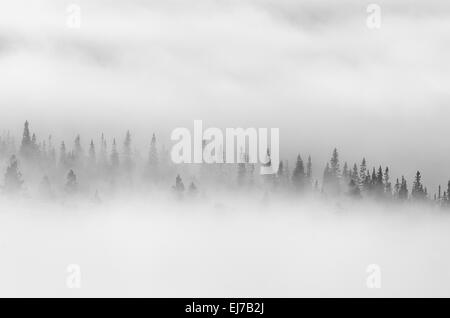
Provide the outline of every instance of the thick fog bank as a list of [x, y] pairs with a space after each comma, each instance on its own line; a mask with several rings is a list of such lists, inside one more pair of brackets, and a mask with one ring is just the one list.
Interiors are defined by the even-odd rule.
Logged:
[[[354, 296], [368, 297], [395, 296], [450, 296], [450, 259], [448, 249], [450, 238], [450, 219], [445, 210], [407, 205], [363, 205], [356, 203], [306, 203], [299, 200], [282, 203], [273, 200], [249, 203], [233, 200], [207, 200], [200, 202], [181, 203], [168, 197], [157, 199], [118, 199], [103, 203], [83, 202], [59, 204], [36, 203], [31, 205], [24, 200], [0, 202], [0, 296], [63, 296], [245, 297]], [[381, 288], [367, 288], [374, 264], [376, 269]], [[80, 275], [79, 288], [70, 288], [74, 265]]]

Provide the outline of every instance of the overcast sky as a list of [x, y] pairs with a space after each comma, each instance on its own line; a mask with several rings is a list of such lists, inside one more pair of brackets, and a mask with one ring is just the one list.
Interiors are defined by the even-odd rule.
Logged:
[[0, 128], [20, 135], [24, 119], [31, 120], [31, 128], [42, 138], [51, 133], [58, 139], [71, 139], [79, 132], [87, 139], [104, 131], [109, 136], [122, 137], [128, 128], [140, 143], [148, 142], [153, 131], [158, 131], [170, 146], [169, 131], [179, 126], [192, 127], [193, 119], [202, 119], [207, 127], [280, 127], [281, 155], [292, 160], [296, 153], [313, 156], [317, 176], [321, 175], [325, 160], [329, 159], [333, 146], [339, 148], [342, 158], [352, 163], [366, 155], [370, 164], [390, 165], [395, 177], [404, 174], [411, 178], [416, 169], [421, 169], [431, 192], [436, 184], [450, 180], [450, 4], [448, 0], [414, 1], [410, 0], [377, 1], [381, 8], [381, 29], [373, 30], [366, 26], [368, 1], [350, 0], [295, 1], [283, 0], [240, 1], [172, 0], [148, 1], [87, 0], [74, 2], [81, 7], [81, 27], [73, 30], [66, 25], [68, 1], [31, 1], [17, 0], [0, 2]]

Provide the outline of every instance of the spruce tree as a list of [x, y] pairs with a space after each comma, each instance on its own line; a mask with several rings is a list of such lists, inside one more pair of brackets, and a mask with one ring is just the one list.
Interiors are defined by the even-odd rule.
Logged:
[[338, 152], [336, 148], [335, 147], [332, 154], [332, 158], [330, 160], [330, 172], [332, 176], [337, 178], [339, 176], [340, 172], [339, 157]]
[[238, 174], [237, 178], [238, 180], [238, 185], [241, 186], [245, 185], [247, 180], [246, 175], [247, 172], [246, 165], [247, 160], [245, 159], [247, 158], [245, 152], [244, 154], [242, 148], [240, 151], [240, 160], [238, 164]]
[[95, 146], [93, 140], [91, 140], [89, 150], [89, 163], [91, 167], [94, 167], [96, 164], [96, 155]]
[[399, 199], [399, 196], [401, 185], [398, 178], [397, 177], [396, 182], [394, 188], [394, 197], [397, 199]]
[[181, 177], [179, 174], [177, 174], [175, 182], [175, 186], [173, 186], [173, 188], [177, 193], [181, 193], [184, 192], [185, 188]]
[[447, 204], [449, 204], [450, 206], [450, 180], [448, 181], [447, 194]]
[[325, 168], [323, 174], [322, 191], [326, 184], [327, 186], [330, 181], [331, 174], [329, 164], [327, 161]]
[[21, 189], [23, 183], [22, 176], [19, 170], [19, 164], [17, 159], [15, 155], [10, 156], [9, 165], [6, 170], [6, 172], [4, 178], [4, 191], [11, 194], [16, 193]]
[[285, 186], [285, 174], [286, 172], [284, 166], [283, 160], [280, 160], [277, 172], [276, 185], [281, 186]]
[[84, 153], [83, 149], [81, 145], [81, 140], [80, 135], [77, 135], [74, 141], [73, 158], [75, 164], [82, 164], [83, 162]]
[[403, 175], [401, 179], [402, 180], [400, 186], [398, 197], [400, 200], [404, 200], [408, 199], [408, 192], [406, 179], [405, 179]]
[[386, 166], [383, 177], [384, 181], [385, 188], [384, 190], [387, 196], [390, 197], [392, 194], [392, 188], [390, 180], [389, 172], [389, 168], [387, 167]]
[[193, 183], [195, 182], [191, 182], [188, 189], [189, 194], [192, 196], [197, 194], [197, 188], [195, 184]]
[[133, 164], [132, 159], [131, 140], [131, 135], [129, 131], [127, 131], [126, 134], [123, 147], [123, 159], [124, 157], [123, 163], [126, 171], [129, 172], [132, 170]]
[[20, 153], [23, 157], [28, 159], [31, 157], [32, 153], [32, 142], [29, 127], [29, 123], [27, 120], [24, 125], [23, 135], [21, 144]]
[[306, 176], [308, 180], [309, 185], [311, 185], [312, 181], [312, 161], [311, 156], [308, 156], [308, 159], [306, 169]]
[[359, 198], [361, 195], [360, 191], [359, 186], [355, 181], [354, 179], [350, 179], [349, 186], [349, 195], [355, 198]]
[[292, 177], [292, 181], [294, 185], [297, 189], [301, 189], [304, 187], [305, 183], [305, 174], [303, 161], [300, 155], [298, 155], [297, 158], [296, 165], [294, 169]]
[[158, 165], [158, 155], [156, 139], [155, 134], [153, 133], [150, 146], [149, 159], [149, 164], [152, 168], [156, 169]]
[[378, 196], [382, 196], [383, 195], [385, 190], [385, 186], [383, 182], [383, 172], [381, 166], [379, 166], [376, 177], [376, 186], [375, 184], [376, 189], [376, 193]]
[[119, 155], [117, 149], [117, 147], [115, 139], [113, 139], [113, 141], [111, 153], [111, 159], [110, 157], [111, 164], [114, 169], [116, 169], [118, 168], [120, 163], [119, 160]]
[[326, 192], [330, 193], [335, 195], [340, 193], [340, 171], [339, 156], [338, 152], [336, 148], [334, 148], [328, 169], [327, 178], [327, 182], [324, 181], [323, 187], [325, 188]]
[[77, 190], [77, 186], [78, 186], [77, 182], [77, 178], [73, 170], [71, 169], [68, 174], [66, 179], [66, 183], [65, 187], [67, 192], [70, 193], [75, 193]]
[[100, 143], [99, 163], [99, 164], [104, 170], [108, 165], [108, 161], [107, 157], [108, 157], [107, 153], [108, 153], [107, 147], [107, 143], [103, 133], [102, 132]]
[[345, 180], [349, 179], [350, 173], [349, 171], [347, 162], [345, 162], [343, 167], [342, 176], [344, 180]]
[[360, 185], [360, 181], [358, 172], [358, 168], [356, 164], [356, 162], [353, 167], [353, 169], [351, 174], [351, 178], [358, 187], [358, 189]]
[[64, 167], [67, 166], [68, 160], [67, 156], [66, 149], [64, 141], [61, 143], [60, 150], [60, 165]]
[[426, 198], [426, 194], [425, 190], [421, 181], [421, 175], [419, 171], [417, 171], [415, 177], [411, 194], [414, 199], [418, 200], [422, 200]]
[[363, 158], [360, 167], [360, 172], [359, 176], [360, 182], [360, 187], [361, 189], [365, 188], [366, 184], [366, 180], [367, 166], [366, 160], [367, 159]]

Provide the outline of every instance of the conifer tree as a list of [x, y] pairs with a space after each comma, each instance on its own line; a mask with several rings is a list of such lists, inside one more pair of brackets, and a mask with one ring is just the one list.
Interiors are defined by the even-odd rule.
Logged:
[[304, 187], [305, 183], [305, 174], [303, 161], [300, 155], [298, 155], [297, 158], [296, 165], [294, 169], [292, 177], [292, 181], [294, 185], [297, 189], [301, 189]]
[[126, 171], [129, 172], [131, 171], [133, 166], [132, 159], [131, 140], [131, 135], [129, 131], [127, 131], [124, 143], [123, 150], [123, 163]]
[[379, 166], [376, 176], [376, 181], [375, 185], [376, 193], [378, 196], [382, 196], [383, 195], [385, 190], [385, 186], [383, 182], [383, 172], [381, 166]]
[[366, 174], [364, 181], [364, 186], [363, 188], [365, 192], [370, 192], [372, 187], [372, 181], [369, 170], [368, 171], [367, 169]]
[[394, 197], [397, 199], [399, 199], [399, 196], [401, 185], [398, 178], [397, 177], [396, 182], [394, 188]]
[[347, 162], [345, 162], [343, 167], [342, 176], [344, 180], [345, 180], [349, 179], [350, 173], [349, 171]]
[[110, 159], [112, 167], [115, 169], [117, 169], [119, 166], [119, 155], [118, 153], [115, 139], [113, 139], [113, 141], [111, 153], [111, 159]]
[[63, 167], [67, 166], [68, 160], [67, 156], [66, 149], [64, 141], [61, 143], [60, 150], [60, 163]]
[[385, 188], [384, 190], [388, 197], [390, 197], [392, 194], [392, 188], [390, 180], [389, 172], [389, 168], [387, 167], [386, 166], [383, 177], [384, 181]]
[[340, 193], [340, 170], [339, 157], [337, 149], [335, 147], [332, 154], [329, 165], [325, 168], [324, 175], [323, 190], [330, 194], [336, 195]]
[[15, 155], [10, 156], [9, 165], [6, 170], [6, 172], [4, 178], [4, 191], [11, 194], [13, 193], [17, 193], [21, 188], [23, 183], [22, 176], [19, 170], [19, 164], [17, 159]]
[[185, 189], [181, 176], [178, 174], [176, 177], [175, 187], [174, 185], [173, 188], [176, 192], [180, 193], [184, 192]]
[[366, 187], [366, 181], [367, 165], [366, 160], [367, 159], [363, 158], [360, 167], [360, 173], [359, 177], [360, 181], [360, 188], [362, 189]]
[[358, 186], [359, 189], [360, 182], [358, 173], [358, 168], [356, 164], [356, 162], [353, 167], [353, 169], [351, 173], [351, 178], [354, 182], [356, 186]]
[[149, 164], [152, 168], [156, 169], [158, 165], [158, 154], [156, 140], [155, 134], [153, 133], [150, 146], [149, 159]]
[[280, 160], [278, 169], [277, 174], [277, 184], [283, 187], [285, 187], [289, 184], [289, 180], [290, 178], [288, 169], [287, 164], [282, 160]]
[[96, 153], [95, 146], [93, 140], [91, 140], [89, 148], [89, 164], [91, 168], [96, 166]]
[[242, 186], [243, 185], [246, 183], [246, 171], [247, 173], [246, 164], [247, 160], [246, 159], [246, 154], [244, 154], [242, 148], [240, 151], [240, 160], [238, 164], [238, 175], [237, 177], [238, 181], [238, 185]]
[[100, 143], [99, 163], [99, 164], [104, 170], [108, 165], [108, 157], [107, 153], [108, 153], [107, 147], [107, 143], [103, 133], [102, 132]]
[[325, 168], [324, 167], [323, 178], [323, 186], [322, 188], [327, 184], [330, 182], [330, 178], [331, 174], [329, 164], [327, 161]]
[[359, 198], [361, 195], [360, 191], [359, 186], [355, 181], [354, 179], [350, 179], [349, 186], [349, 192], [350, 196], [354, 197], [355, 198]]
[[29, 127], [29, 123], [27, 120], [24, 125], [23, 135], [21, 144], [20, 153], [24, 158], [30, 158], [32, 154], [32, 142]]
[[336, 148], [334, 148], [330, 162], [330, 172], [332, 177], [338, 178], [338, 177], [340, 173], [339, 157], [338, 152]]
[[399, 190], [398, 197], [400, 200], [404, 200], [408, 199], [408, 192], [406, 179], [405, 179], [403, 175], [401, 179], [402, 180], [400, 186]]
[[68, 193], [75, 193], [77, 190], [77, 186], [78, 186], [77, 182], [77, 178], [73, 170], [71, 169], [68, 174], [67, 176], [65, 188]]
[[284, 161], [280, 160], [278, 169], [277, 174], [278, 178], [281, 179], [283, 178], [284, 174], [285, 170], [284, 172], [284, 167], [283, 162]]
[[195, 182], [191, 182], [189, 186], [189, 189], [188, 190], [190, 195], [192, 196], [197, 194], [197, 188], [195, 184], [193, 183]]
[[31, 142], [31, 148], [32, 154], [35, 154], [36, 153], [38, 149], [37, 138], [35, 134], [33, 132]]
[[411, 194], [414, 199], [418, 200], [422, 200], [426, 198], [426, 194], [425, 190], [421, 181], [421, 175], [419, 171], [417, 171], [415, 177]]
[[82, 164], [83, 162], [84, 153], [83, 149], [81, 145], [81, 140], [80, 135], [77, 135], [74, 141], [73, 158], [73, 160], [75, 164]]
[[308, 184], [311, 185], [312, 181], [312, 163], [311, 156], [308, 156], [308, 159], [306, 169], [306, 176], [308, 180]]
[[448, 181], [447, 194], [447, 204], [449, 204], [450, 206], [450, 180]]

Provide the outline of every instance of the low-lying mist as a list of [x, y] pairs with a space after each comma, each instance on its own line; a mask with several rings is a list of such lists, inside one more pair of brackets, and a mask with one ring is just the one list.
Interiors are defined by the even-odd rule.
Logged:
[[[218, 196], [214, 198], [178, 199], [166, 192], [146, 196], [138, 195], [120, 195], [102, 202], [75, 200], [57, 203], [45, 201], [0, 198], [0, 251], [2, 258], [0, 269], [0, 296], [43, 296], [80, 297], [84, 296], [215, 297], [248, 297], [355, 296], [359, 297], [406, 296], [450, 296], [450, 260], [448, 249], [450, 220], [448, 211], [435, 207], [406, 204], [380, 204], [344, 200], [286, 199], [265, 197], [260, 200], [248, 200], [237, 197]], [[369, 266], [374, 264], [379, 267], [380, 288], [368, 288]], [[80, 270], [80, 288], [69, 288], [70, 269], [75, 264]]]

